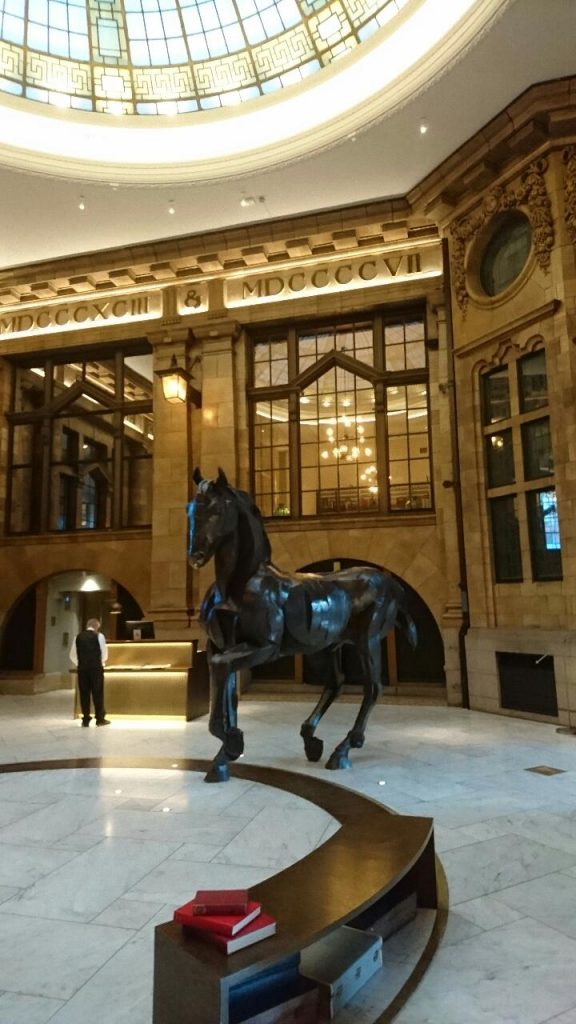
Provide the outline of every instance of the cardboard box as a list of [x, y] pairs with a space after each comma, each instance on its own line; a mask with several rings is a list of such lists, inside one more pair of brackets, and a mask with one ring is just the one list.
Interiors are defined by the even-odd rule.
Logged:
[[323, 1016], [331, 1019], [382, 966], [382, 952], [383, 940], [380, 936], [347, 926], [342, 926], [301, 952], [300, 974], [318, 983], [320, 991], [320, 1020]]

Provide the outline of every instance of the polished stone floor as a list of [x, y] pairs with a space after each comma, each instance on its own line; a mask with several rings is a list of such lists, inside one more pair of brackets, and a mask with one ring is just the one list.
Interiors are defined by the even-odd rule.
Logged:
[[[28, 772], [0, 775], [0, 1024], [151, 1024], [152, 930], [199, 887], [250, 886], [306, 854], [335, 831], [333, 819], [311, 804], [268, 787], [235, 779], [222, 786], [206, 786], [199, 775], [178, 770], [178, 757], [212, 757], [218, 745], [208, 734], [205, 718], [194, 723], [117, 721], [105, 729], [82, 729], [71, 718], [71, 693], [60, 692], [30, 697], [0, 697], [0, 764], [91, 756], [168, 757], [174, 768], [121, 768]], [[361, 792], [402, 813], [434, 817], [437, 849], [448, 881], [450, 909], [447, 926], [431, 966], [394, 1020], [405, 1024], [576, 1024], [576, 737], [557, 734], [553, 726], [440, 707], [379, 705], [372, 717], [365, 749], [353, 752], [353, 770], [333, 774], [304, 760], [297, 729], [310, 708], [304, 703], [246, 702], [240, 708], [248, 762], [315, 774]], [[385, 969], [391, 979], [404, 974], [420, 939], [410, 924], [385, 945]], [[338, 1019], [343, 1024], [369, 1024], [377, 1018], [379, 993], [370, 983]], [[356, 708], [344, 703], [330, 709], [319, 732], [329, 753], [350, 726]], [[527, 770], [535, 768], [556, 769], [553, 774]]]

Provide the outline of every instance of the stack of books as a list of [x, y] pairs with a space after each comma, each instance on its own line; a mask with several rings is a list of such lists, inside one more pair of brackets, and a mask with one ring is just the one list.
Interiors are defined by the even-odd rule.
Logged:
[[237, 951], [272, 935], [276, 932], [276, 921], [271, 915], [264, 913], [259, 902], [251, 900], [246, 890], [199, 890], [193, 899], [175, 910], [173, 918], [196, 936], [214, 944], [227, 954]]

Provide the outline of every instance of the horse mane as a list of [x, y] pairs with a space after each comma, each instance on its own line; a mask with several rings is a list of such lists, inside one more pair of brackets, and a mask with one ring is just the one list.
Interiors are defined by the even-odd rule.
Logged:
[[240, 600], [249, 579], [262, 564], [269, 564], [271, 557], [271, 546], [264, 525], [260, 511], [249, 494], [228, 485], [228, 489], [236, 501], [239, 513], [238, 520], [238, 534], [236, 544], [236, 563], [234, 571], [228, 583], [228, 593], [235, 600]]

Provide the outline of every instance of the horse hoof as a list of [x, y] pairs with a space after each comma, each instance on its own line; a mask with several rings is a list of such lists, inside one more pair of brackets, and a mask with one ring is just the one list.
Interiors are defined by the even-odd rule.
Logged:
[[357, 732], [351, 731], [349, 738], [351, 747], [355, 749], [359, 749], [363, 747], [365, 740], [365, 735], [361, 732]]
[[347, 755], [334, 752], [326, 763], [325, 767], [329, 770], [339, 770], [352, 768], [352, 764], [347, 756]]
[[324, 744], [322, 740], [317, 737], [312, 736], [310, 737], [304, 737], [304, 744], [305, 752], [307, 759], [311, 762], [318, 762], [322, 756]]
[[220, 783], [228, 781], [230, 777], [229, 769], [227, 764], [214, 764], [209, 770], [204, 778], [205, 783]]

